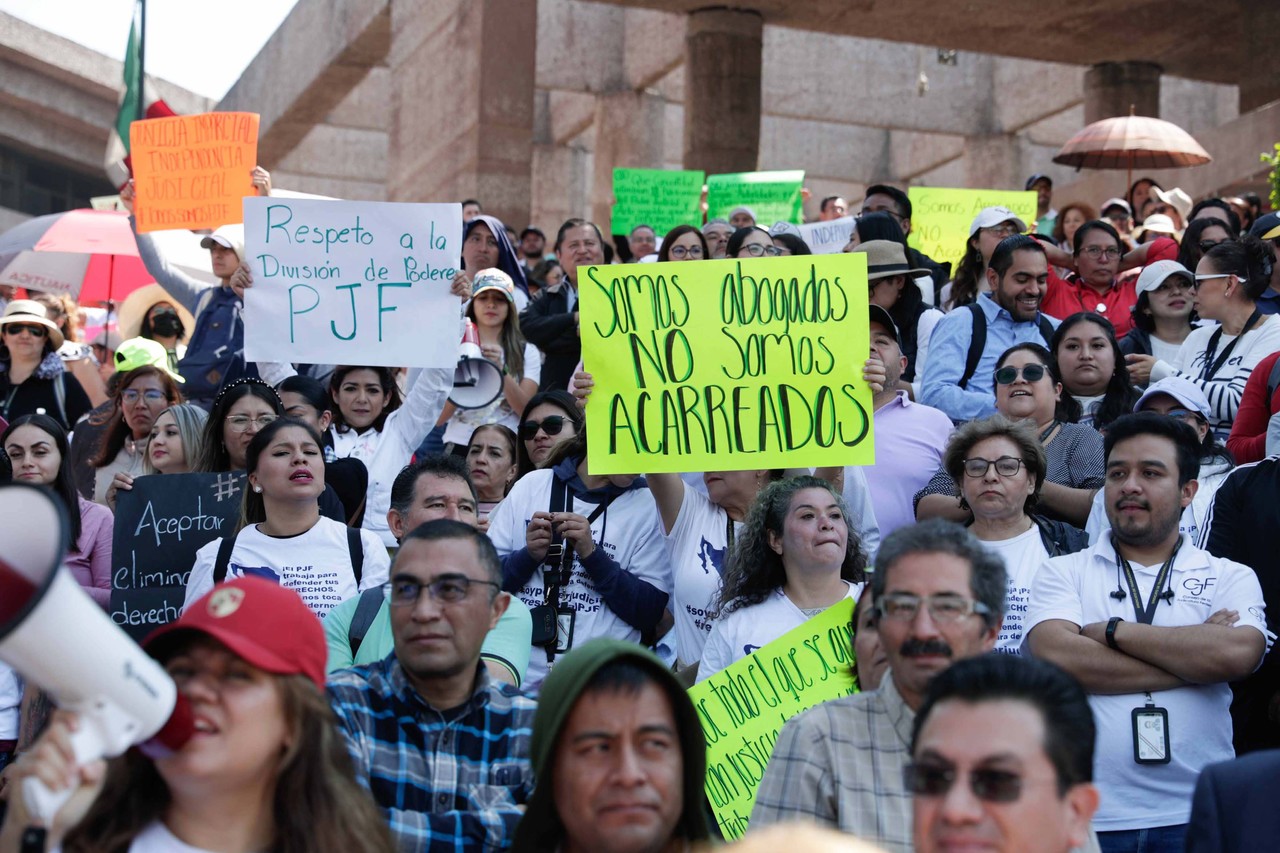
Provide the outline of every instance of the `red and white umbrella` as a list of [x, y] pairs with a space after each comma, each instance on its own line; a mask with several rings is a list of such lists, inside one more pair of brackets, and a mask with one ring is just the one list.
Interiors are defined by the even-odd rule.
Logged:
[[[0, 285], [10, 285], [28, 290], [70, 295], [85, 306], [109, 300], [119, 302], [131, 292], [154, 281], [138, 256], [138, 249], [126, 212], [82, 209], [29, 219], [0, 235]], [[199, 237], [189, 232], [156, 232], [155, 236], [166, 259], [177, 262], [184, 271], [206, 280], [216, 282], [210, 271], [208, 253], [199, 249]]]

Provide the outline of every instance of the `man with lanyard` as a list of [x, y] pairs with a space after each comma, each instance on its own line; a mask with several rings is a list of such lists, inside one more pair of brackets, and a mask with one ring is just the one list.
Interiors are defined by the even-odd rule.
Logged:
[[1257, 669], [1268, 645], [1262, 593], [1255, 574], [1244, 565], [1210, 556], [1178, 532], [1181, 512], [1196, 494], [1200, 443], [1187, 423], [1143, 412], [1116, 420], [1106, 432], [1106, 507], [1113, 533], [1085, 551], [1048, 560], [1034, 578], [1023, 650], [1062, 666], [1086, 688], [1098, 727], [1096, 779], [1103, 800], [1094, 820], [1102, 850], [1181, 851], [1196, 777], [1205, 765], [1233, 757], [1229, 683]]

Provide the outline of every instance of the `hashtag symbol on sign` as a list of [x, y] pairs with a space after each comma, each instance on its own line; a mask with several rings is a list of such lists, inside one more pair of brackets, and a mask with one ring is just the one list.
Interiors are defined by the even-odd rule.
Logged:
[[214, 496], [219, 503], [225, 498], [230, 499], [239, 492], [238, 477], [232, 474], [223, 475], [219, 473], [214, 484]]

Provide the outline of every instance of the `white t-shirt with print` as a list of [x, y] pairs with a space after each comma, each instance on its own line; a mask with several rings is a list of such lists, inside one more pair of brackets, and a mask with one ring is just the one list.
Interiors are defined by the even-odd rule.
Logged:
[[[199, 848], [186, 844], [178, 838], [160, 821], [155, 821], [142, 830], [132, 841], [128, 849], [129, 853], [214, 853], [204, 848]], [[56, 846], [50, 853], [62, 853], [62, 848]]]
[[[253, 524], [239, 532], [227, 566], [226, 580], [249, 575], [275, 581], [297, 592], [317, 616], [323, 618], [334, 606], [366, 589], [387, 583], [389, 577], [390, 559], [381, 540], [376, 534], [361, 530], [360, 535], [363, 548], [362, 576], [358, 589], [352, 568], [346, 525], [322, 516], [311, 529], [296, 536], [281, 538], [267, 536]], [[187, 588], [183, 611], [214, 586], [213, 571], [221, 539], [216, 539], [198, 550]]]
[[[1101, 792], [1101, 804], [1092, 822], [1098, 832], [1138, 829], [1183, 824], [1189, 819], [1194, 786], [1204, 765], [1234, 758], [1232, 721], [1229, 712], [1233, 692], [1227, 683], [1185, 685], [1174, 689], [1154, 692], [1088, 696], [1097, 727], [1095, 781]], [[1237, 611], [1240, 619], [1231, 630], [1258, 631], [1267, 637], [1264, 602], [1258, 578], [1250, 567], [1214, 556], [1194, 546], [1184, 534], [1166, 589], [1174, 591], [1174, 601], [1158, 603], [1152, 624], [1160, 628], [1200, 625], [1215, 612], [1225, 608]], [[1132, 595], [1119, 600], [1110, 596], [1117, 586], [1116, 556], [1108, 537], [1086, 550], [1047, 560], [1034, 577], [1030, 607], [1025, 623], [1027, 633], [1045, 620], [1063, 620], [1079, 626], [1108, 621], [1113, 616], [1132, 622], [1135, 617]], [[1133, 761], [1132, 710], [1145, 706], [1149, 694], [1154, 705], [1167, 710], [1171, 762], [1147, 766]], [[1160, 566], [1131, 565], [1144, 603], [1149, 601]]]
[[[701, 682], [804, 623], [811, 617], [794, 604], [779, 586], [761, 603], [738, 609], [716, 620], [704, 648], [697, 680]], [[846, 582], [847, 590], [845, 597], [856, 600], [862, 591], [863, 584]]]
[[1010, 539], [999, 541], [980, 541], [988, 551], [998, 554], [1004, 562], [1007, 574], [1006, 610], [998, 637], [995, 651], [1019, 655], [1024, 629], [1024, 621], [1030, 598], [1033, 578], [1040, 567], [1050, 557], [1044, 546], [1040, 528], [1033, 523], [1029, 530]]
[[[727, 549], [728, 515], [724, 509], [712, 503], [705, 494], [686, 486], [680, 511], [670, 533], [665, 538], [673, 572], [673, 593], [672, 610], [675, 624], [677, 657], [685, 664], [691, 664], [701, 659], [704, 647], [715, 619], [714, 600], [719, 591]], [[735, 533], [741, 528], [741, 522], [733, 522]]]

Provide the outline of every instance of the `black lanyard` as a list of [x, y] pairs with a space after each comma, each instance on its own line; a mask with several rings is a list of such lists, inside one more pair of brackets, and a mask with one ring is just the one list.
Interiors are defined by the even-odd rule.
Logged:
[[[1136, 620], [1144, 624], [1152, 624], [1157, 607], [1162, 597], [1172, 601], [1171, 569], [1183, 541], [1180, 535], [1171, 554], [1160, 568], [1147, 603], [1143, 606], [1140, 590], [1130, 563], [1121, 556], [1113, 535], [1112, 545], [1116, 552], [1117, 570], [1122, 571], [1131, 596]], [[1162, 594], [1160, 590], [1168, 584], [1168, 590]]]
[[1250, 316], [1239, 335], [1232, 340], [1220, 356], [1215, 360], [1216, 351], [1223, 332], [1221, 325], [1211, 336], [1206, 352], [1204, 363], [1200, 377], [1200, 381], [1210, 381], [1227, 360], [1237, 344], [1262, 317], [1261, 313], [1255, 309]]

